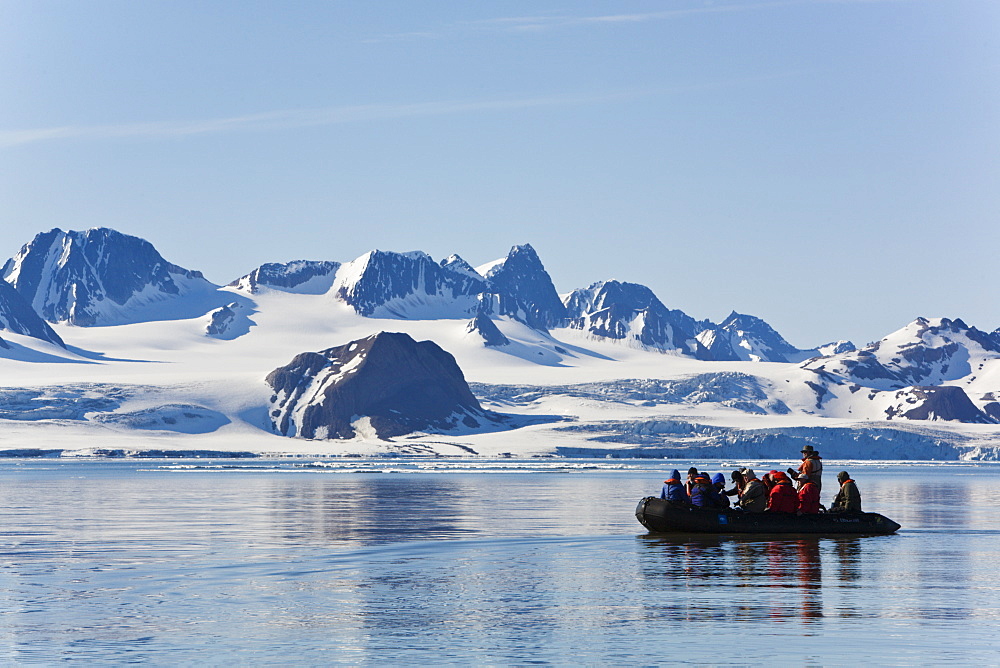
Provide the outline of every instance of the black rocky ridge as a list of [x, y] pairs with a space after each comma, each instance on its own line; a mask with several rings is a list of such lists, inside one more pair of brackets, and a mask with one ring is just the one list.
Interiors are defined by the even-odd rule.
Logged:
[[[65, 344], [55, 331], [36, 313], [22, 295], [11, 285], [0, 278], [0, 329], [50, 342], [65, 348]], [[0, 347], [9, 348], [9, 344], [0, 340]]]
[[466, 262], [455, 255], [439, 264], [423, 252], [400, 253], [374, 250], [351, 263], [350, 277], [337, 281], [333, 288], [336, 297], [354, 308], [360, 315], [405, 318], [409, 316], [406, 301], [411, 300], [418, 304], [437, 298], [454, 315], [469, 315], [475, 311], [479, 295], [486, 288], [486, 281], [472, 270]]
[[861, 349], [808, 361], [803, 368], [861, 385], [881, 389], [899, 389], [911, 386], [926, 386], [931, 379], [955, 380], [972, 372], [968, 367], [970, 348], [979, 348], [979, 354], [1000, 355], [1000, 341], [996, 341], [993, 336], [965, 324], [962, 320], [943, 318], [936, 322], [918, 317], [910, 326], [913, 330], [913, 337], [898, 347], [889, 348], [884, 340], [873, 343]]
[[911, 420], [932, 420], [955, 421], [966, 423], [993, 424], [998, 421], [995, 417], [976, 407], [962, 388], [957, 386], [937, 386], [921, 387], [917, 386], [897, 391], [895, 397], [897, 404], [886, 409], [887, 419], [900, 418]]
[[755, 316], [737, 313], [733, 311], [723, 322], [714, 327], [708, 328], [699, 333], [698, 338], [708, 349], [710, 358], [719, 361], [734, 361], [751, 359], [751, 355], [759, 361], [772, 362], [798, 362], [816, 354], [816, 350], [801, 350], [790, 344], [765, 321]]
[[287, 263], [266, 263], [228, 285], [256, 295], [262, 287], [283, 290], [293, 290], [319, 278], [327, 278], [312, 292], [319, 293], [325, 292], [331, 287], [336, 270], [341, 266], [339, 262], [299, 260]]
[[483, 314], [478, 314], [467, 324], [466, 331], [470, 334], [477, 334], [482, 337], [483, 344], [488, 347], [498, 347], [510, 344], [510, 340], [501, 332], [497, 326], [490, 318]]
[[382, 332], [375, 335], [322, 351], [298, 354], [290, 363], [271, 372], [265, 379], [274, 392], [271, 401], [271, 428], [277, 434], [308, 439], [348, 439], [356, 436], [356, 424], [366, 417], [378, 438], [387, 439], [415, 432], [494, 429], [504, 421], [503, 416], [485, 411], [471, 392], [453, 356], [431, 341], [417, 342], [406, 334]]
[[983, 360], [978, 369], [990, 359], [1000, 359], [1000, 344], [994, 337], [966, 324], [961, 320], [918, 318], [898, 333], [860, 349], [809, 360], [800, 366], [816, 374], [815, 380], [807, 383], [818, 394], [817, 407], [821, 407], [836, 386], [846, 387], [852, 395], [885, 404], [886, 419], [957, 421], [967, 423], [994, 423], [1000, 421], [1000, 405], [992, 392], [976, 397], [974, 402], [962, 386], [948, 384], [977, 375], [969, 360], [975, 358]]
[[485, 277], [488, 283], [488, 294], [483, 295], [481, 312], [487, 315], [508, 316], [540, 331], [563, 326], [566, 319], [566, 309], [557, 292], [553, 283], [532, 246], [526, 244], [513, 247], [504, 260], [496, 264], [488, 270]]
[[628, 340], [648, 347], [666, 350], [679, 350], [700, 359], [711, 359], [707, 351], [694, 336], [699, 323], [681, 311], [668, 309], [647, 286], [613, 280], [594, 283], [590, 287], [572, 291], [565, 300], [568, 327], [586, 331], [594, 336], [616, 340]]
[[73, 231], [65, 232], [57, 228], [38, 235], [5, 264], [2, 275], [46, 321], [86, 326], [100, 324], [100, 303], [106, 300], [122, 307], [137, 293], [149, 291], [164, 298], [180, 295], [181, 290], [176, 279], [204, 279], [200, 272], [191, 271], [167, 262], [148, 241], [106, 228], [96, 228], [81, 232]]

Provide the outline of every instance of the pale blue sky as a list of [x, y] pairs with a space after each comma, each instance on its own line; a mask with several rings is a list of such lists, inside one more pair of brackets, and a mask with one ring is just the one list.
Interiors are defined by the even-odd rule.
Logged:
[[610, 277], [646, 284], [670, 307], [718, 321], [733, 309], [763, 317], [801, 348], [844, 337], [863, 345], [919, 316], [961, 317], [984, 330], [1000, 326], [998, 250], [1000, 225], [1000, 3], [993, 0], [847, 0], [600, 2], [185, 2], [0, 0], [0, 255], [8, 257], [40, 230], [106, 226], [149, 239], [169, 260], [226, 283], [263, 262], [302, 259], [350, 260], [370, 249], [423, 250], [439, 259], [456, 251], [474, 265], [505, 255], [511, 244], [533, 243], [561, 293]]

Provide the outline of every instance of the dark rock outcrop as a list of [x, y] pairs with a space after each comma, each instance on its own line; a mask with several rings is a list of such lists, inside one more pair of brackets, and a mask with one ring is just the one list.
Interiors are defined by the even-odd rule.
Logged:
[[668, 309], [649, 288], [643, 285], [612, 280], [595, 283], [587, 288], [575, 290], [565, 300], [569, 327], [583, 330], [597, 337], [634, 342], [644, 346], [664, 350], [677, 350], [700, 359], [709, 359], [708, 353], [695, 337], [696, 321], [682, 311]]
[[709, 352], [709, 358], [718, 361], [729, 361], [800, 362], [818, 354], [817, 349], [801, 350], [790, 344], [764, 320], [755, 316], [733, 312], [721, 324], [698, 333], [697, 338]]
[[207, 321], [205, 329], [206, 336], [224, 340], [232, 340], [249, 332], [250, 327], [254, 324], [247, 315], [247, 307], [239, 302], [232, 302], [210, 312], [206, 317]]
[[411, 319], [422, 318], [464, 317], [476, 312], [479, 302], [478, 295], [485, 289], [486, 283], [465, 261], [455, 255], [439, 264], [423, 252], [398, 253], [375, 250], [366, 254], [343, 267], [332, 289], [337, 298], [353, 307], [361, 316]]
[[936, 386], [968, 376], [974, 372], [970, 360], [977, 359], [983, 362], [1000, 359], [1000, 345], [992, 336], [967, 325], [960, 320], [918, 318], [910, 324], [885, 338], [862, 349], [811, 360], [803, 364], [804, 368], [822, 372], [864, 386], [879, 389], [900, 389], [913, 386]]
[[510, 341], [499, 329], [495, 323], [488, 317], [480, 313], [467, 324], [466, 331], [470, 334], [477, 334], [482, 337], [484, 345], [488, 347], [496, 347], [509, 345]]
[[566, 309], [556, 290], [551, 278], [544, 268], [535, 250], [528, 244], [513, 246], [505, 259], [494, 264], [486, 273], [485, 277], [489, 284], [488, 293], [484, 297], [480, 311], [488, 315], [508, 316], [542, 332], [563, 325], [566, 319]]
[[327, 292], [332, 285], [337, 269], [341, 266], [339, 262], [327, 261], [314, 261], [300, 260], [287, 263], [266, 263], [244, 276], [232, 282], [228, 285], [252, 294], [258, 294], [261, 288], [268, 288], [292, 292], [299, 292], [309, 294], [321, 294]]
[[[11, 285], [0, 278], [0, 330], [4, 330], [33, 337], [65, 347], [64, 342], [55, 332], [32, 308], [22, 295]], [[0, 347], [9, 348], [7, 344], [0, 339]]]
[[899, 403], [886, 409], [886, 414], [889, 420], [897, 417], [912, 420], [934, 420], [955, 421], [967, 423], [993, 423], [997, 421], [976, 407], [961, 387], [955, 386], [938, 386], [934, 387], [913, 387], [898, 391], [894, 394]]
[[471, 282], [481, 291], [486, 289], [486, 281], [471, 265], [460, 256], [456, 254], [453, 254], [447, 258], [441, 260], [440, 265], [445, 270], [466, 275]]
[[919, 318], [902, 330], [910, 334], [910, 338], [892, 349], [882, 343], [874, 344], [873, 348], [887, 358], [883, 363], [895, 372], [908, 385], [935, 384], [943, 380], [953, 380], [967, 375], [973, 371], [967, 362], [970, 356], [1000, 357], [1000, 344], [990, 335], [966, 324], [960, 319], [951, 320], [947, 318], [933, 319]]
[[349, 439], [370, 427], [379, 438], [386, 439], [418, 431], [476, 430], [502, 421], [502, 417], [483, 410], [471, 392], [454, 357], [430, 341], [416, 342], [406, 334], [382, 332], [372, 336], [320, 352], [299, 354], [289, 364], [270, 373], [266, 380], [274, 392], [271, 402], [271, 428], [277, 434], [308, 439]]
[[845, 340], [840, 340], [821, 345], [816, 348], [820, 356], [828, 356], [841, 354], [855, 351], [857, 349], [853, 342]]
[[856, 383], [862, 386], [883, 389], [893, 389], [905, 387], [905, 382], [892, 370], [883, 365], [873, 351], [867, 348], [851, 352], [828, 360], [820, 359], [808, 362], [802, 367], [831, 378]]
[[148, 241], [106, 228], [96, 228], [81, 232], [56, 229], [38, 235], [5, 264], [2, 274], [45, 320], [85, 326], [117, 323], [122, 307], [130, 306], [134, 296], [144, 303], [165, 300], [183, 294], [189, 281], [211, 286], [199, 272], [191, 271], [167, 262]]

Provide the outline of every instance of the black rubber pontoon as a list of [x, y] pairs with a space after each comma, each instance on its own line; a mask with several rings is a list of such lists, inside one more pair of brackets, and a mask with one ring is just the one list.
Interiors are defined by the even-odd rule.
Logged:
[[721, 509], [679, 509], [671, 507], [666, 501], [655, 497], [646, 497], [640, 501], [636, 509], [636, 519], [650, 531], [660, 533], [767, 534], [850, 534], [877, 535], [892, 534], [900, 528], [899, 524], [877, 513], [825, 513], [810, 515], [797, 515], [785, 513], [751, 513], [737, 510]]

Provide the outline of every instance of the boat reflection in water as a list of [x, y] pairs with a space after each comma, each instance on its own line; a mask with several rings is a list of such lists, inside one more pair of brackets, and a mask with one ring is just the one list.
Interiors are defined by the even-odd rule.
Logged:
[[866, 576], [863, 565], [865, 551], [870, 550], [873, 558], [881, 549], [873, 543], [887, 538], [852, 536], [787, 538], [748, 536], [649, 534], [638, 538], [643, 549], [640, 561], [641, 574], [661, 595], [650, 605], [652, 614], [683, 622], [711, 619], [716, 621], [737, 622], [796, 620], [807, 624], [830, 615], [838, 617], [858, 617], [861, 612], [850, 596], [832, 596], [830, 601], [823, 601], [830, 590], [857, 588]]

